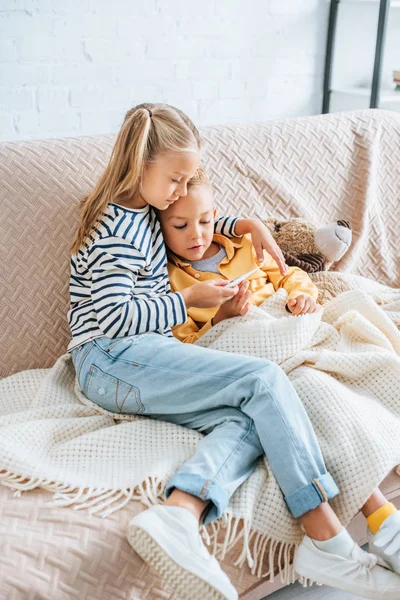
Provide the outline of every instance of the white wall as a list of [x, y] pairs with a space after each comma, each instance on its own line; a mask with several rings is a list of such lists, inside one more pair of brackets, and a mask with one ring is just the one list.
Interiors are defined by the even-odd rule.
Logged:
[[7, 140], [86, 135], [117, 131], [127, 109], [141, 101], [169, 102], [187, 112], [197, 125], [260, 121], [319, 113], [322, 99], [322, 77], [329, 3], [325, 0], [87, 0], [0, 0], [0, 140]]

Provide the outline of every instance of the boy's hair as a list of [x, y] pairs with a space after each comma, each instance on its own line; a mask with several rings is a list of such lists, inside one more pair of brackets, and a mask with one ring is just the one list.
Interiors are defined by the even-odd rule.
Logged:
[[127, 112], [115, 142], [108, 165], [94, 189], [79, 202], [80, 222], [70, 250], [72, 254], [76, 254], [98, 222], [108, 203], [132, 197], [139, 191], [144, 168], [148, 163], [155, 162], [157, 156], [162, 153], [171, 152], [198, 151], [201, 146], [201, 140], [199, 132], [192, 122], [182, 111], [168, 104], [143, 103], [134, 107]]
[[187, 186], [188, 192], [192, 189], [197, 187], [201, 185], [207, 185], [211, 189], [211, 185], [209, 180], [204, 170], [200, 167], [199, 167], [193, 177], [188, 181]]

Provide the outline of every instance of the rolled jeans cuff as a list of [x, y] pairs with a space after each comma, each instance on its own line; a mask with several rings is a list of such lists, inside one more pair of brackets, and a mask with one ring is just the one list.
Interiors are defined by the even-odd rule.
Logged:
[[167, 500], [175, 488], [204, 500], [212, 500], [205, 518], [202, 523], [206, 524], [222, 516], [226, 509], [229, 503], [229, 495], [219, 484], [212, 480], [207, 480], [195, 474], [189, 473], [182, 473], [180, 472], [173, 477], [166, 486], [165, 495]]
[[312, 481], [311, 483], [291, 493], [285, 497], [286, 504], [294, 518], [298, 518], [307, 512], [315, 508], [320, 504], [327, 501], [341, 492], [330, 474], [331, 473], [325, 473]]

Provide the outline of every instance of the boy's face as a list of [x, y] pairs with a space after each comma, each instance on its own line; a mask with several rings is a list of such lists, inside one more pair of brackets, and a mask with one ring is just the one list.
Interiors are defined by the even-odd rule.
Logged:
[[215, 210], [213, 206], [212, 192], [209, 186], [204, 183], [196, 187], [189, 189], [186, 196], [180, 198], [165, 210], [159, 213], [159, 217], [166, 245], [176, 254], [180, 257], [190, 261], [200, 260], [210, 246], [213, 238]]

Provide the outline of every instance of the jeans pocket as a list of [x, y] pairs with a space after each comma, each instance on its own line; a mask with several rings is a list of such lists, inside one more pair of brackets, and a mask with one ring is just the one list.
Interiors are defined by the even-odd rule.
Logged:
[[[132, 347], [137, 345], [144, 339], [146, 334], [141, 334], [133, 336], [126, 336], [118, 338], [111, 339], [109, 345], [105, 348], [105, 352], [113, 359], [125, 358], [124, 353]], [[130, 360], [127, 362], [131, 362]]]
[[111, 412], [122, 414], [138, 414], [144, 412], [144, 407], [141, 401], [140, 392], [138, 388], [122, 380], [102, 371], [102, 370], [92, 364], [90, 367], [83, 391], [87, 398], [101, 407]]

